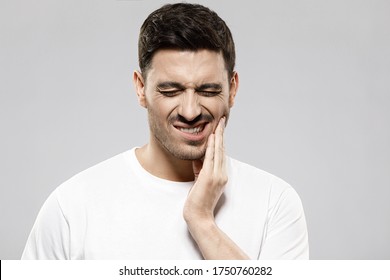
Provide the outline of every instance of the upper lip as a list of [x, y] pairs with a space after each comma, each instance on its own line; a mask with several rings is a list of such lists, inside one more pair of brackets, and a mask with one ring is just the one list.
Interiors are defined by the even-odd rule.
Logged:
[[194, 128], [200, 126], [205, 125], [209, 122], [201, 121], [191, 125], [186, 123], [179, 122], [173, 123], [173, 126], [181, 128]]

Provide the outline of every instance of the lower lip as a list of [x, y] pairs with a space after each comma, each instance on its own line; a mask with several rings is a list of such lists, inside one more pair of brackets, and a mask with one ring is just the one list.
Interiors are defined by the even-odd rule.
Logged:
[[187, 140], [192, 141], [199, 142], [205, 139], [206, 135], [206, 133], [209, 123], [207, 123], [204, 127], [202, 131], [198, 133], [194, 134], [193, 133], [189, 133], [182, 131], [179, 129], [175, 127], [174, 127], [177, 132], [178, 130], [178, 132], [181, 136]]

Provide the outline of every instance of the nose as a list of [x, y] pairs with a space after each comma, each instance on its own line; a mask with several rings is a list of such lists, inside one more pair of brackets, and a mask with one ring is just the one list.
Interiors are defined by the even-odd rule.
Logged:
[[188, 90], [182, 94], [178, 111], [179, 114], [188, 121], [192, 121], [193, 120], [201, 114], [201, 108], [197, 94], [192, 90]]

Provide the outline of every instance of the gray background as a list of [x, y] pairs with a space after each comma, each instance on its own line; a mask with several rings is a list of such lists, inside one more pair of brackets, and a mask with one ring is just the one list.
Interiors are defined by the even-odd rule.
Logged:
[[[288, 1], [196, 1], [215, 9], [231, 28], [237, 47], [237, 69], [240, 73], [241, 85], [226, 134], [229, 155], [277, 175], [293, 185], [300, 195], [304, 204], [308, 224], [312, 259], [390, 259], [390, 124], [390, 1], [369, 0]], [[0, 259], [19, 259], [40, 206], [54, 188], [73, 175], [92, 165], [132, 147], [144, 144], [148, 136], [146, 113], [137, 103], [131, 80], [132, 71], [138, 68], [136, 47], [139, 27], [150, 12], [167, 1], [100, 1], [68, 0], [0, 1], [0, 34], [1, 38], [0, 69], [0, 221]]]

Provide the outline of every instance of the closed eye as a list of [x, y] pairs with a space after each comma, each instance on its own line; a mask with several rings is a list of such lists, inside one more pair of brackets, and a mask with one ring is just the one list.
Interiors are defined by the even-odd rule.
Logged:
[[213, 97], [218, 95], [222, 93], [222, 84], [218, 83], [205, 83], [196, 88], [196, 91], [199, 95], [207, 97]]
[[185, 87], [179, 83], [171, 81], [165, 81], [167, 82], [162, 82], [157, 85], [156, 87], [156, 91], [163, 95], [167, 97], [172, 97], [177, 95], [185, 89]]
[[159, 93], [167, 97], [172, 97], [177, 95], [182, 91], [180, 90], [157, 90]]
[[208, 97], [212, 97], [220, 94], [223, 91], [199, 91], [198, 94], [202, 96]]

